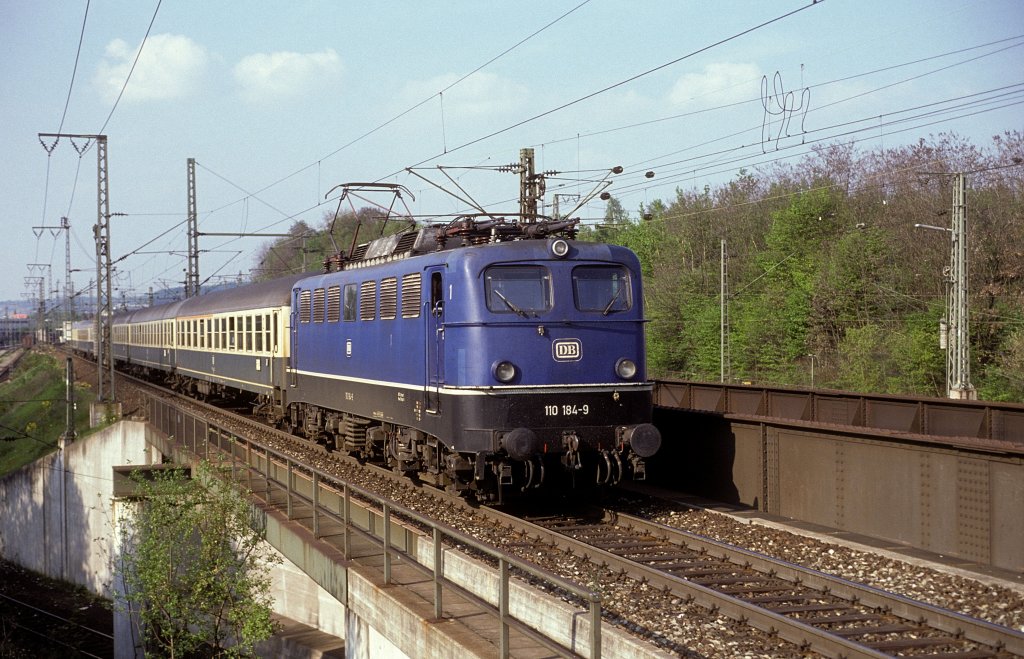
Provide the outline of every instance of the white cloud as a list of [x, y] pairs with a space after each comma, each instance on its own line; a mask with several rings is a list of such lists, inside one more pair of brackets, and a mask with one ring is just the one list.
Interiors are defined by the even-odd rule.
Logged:
[[327, 49], [316, 53], [298, 53], [285, 51], [270, 53], [259, 53], [246, 56], [235, 65], [233, 72], [235, 80], [241, 88], [242, 96], [252, 102], [298, 96], [337, 83], [342, 70], [341, 59], [335, 50]]
[[[205, 49], [187, 37], [179, 35], [159, 34], [148, 38], [122, 97], [126, 101], [161, 100], [186, 96], [195, 88], [205, 71], [208, 59]], [[106, 100], [111, 102], [117, 98], [130, 72], [138, 50], [130, 48], [121, 38], [108, 43], [93, 82]]]
[[760, 96], [761, 74], [760, 69], [753, 63], [714, 63], [706, 66], [702, 72], [685, 74], [676, 82], [669, 94], [669, 100], [676, 105], [683, 105], [700, 98], [703, 105], [707, 103], [722, 104], [756, 99]]
[[[491, 73], [477, 72], [443, 93], [443, 107], [446, 121], [465, 121], [482, 118], [492, 118], [515, 112], [524, 106], [529, 95], [526, 86]], [[405, 84], [402, 95], [405, 107], [419, 102], [426, 98], [436, 95], [460, 78], [455, 74], [444, 74], [427, 80]]]

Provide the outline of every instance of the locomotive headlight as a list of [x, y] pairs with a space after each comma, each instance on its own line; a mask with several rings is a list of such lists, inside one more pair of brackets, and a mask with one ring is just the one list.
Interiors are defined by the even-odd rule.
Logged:
[[617, 374], [620, 378], [628, 380], [633, 378], [637, 372], [637, 365], [631, 360], [623, 358], [616, 363], [615, 369]]
[[516, 375], [516, 369], [515, 365], [508, 361], [498, 361], [492, 367], [492, 374], [497, 380], [503, 383], [507, 383], [513, 380]]
[[550, 250], [553, 255], [558, 258], [563, 258], [567, 256], [569, 252], [569, 244], [563, 239], [556, 239], [550, 243]]

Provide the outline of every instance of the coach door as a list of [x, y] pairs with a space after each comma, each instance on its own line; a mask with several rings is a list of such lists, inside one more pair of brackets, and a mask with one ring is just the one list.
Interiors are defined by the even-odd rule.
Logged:
[[434, 267], [427, 270], [429, 281], [429, 293], [426, 324], [425, 350], [426, 360], [426, 412], [436, 414], [440, 413], [440, 390], [444, 383], [444, 305], [443, 267]]
[[300, 293], [298, 288], [294, 289], [291, 308], [290, 333], [290, 347], [285, 364], [288, 374], [288, 383], [290, 387], [296, 387], [298, 383], [298, 378], [296, 370], [299, 348], [298, 334]]

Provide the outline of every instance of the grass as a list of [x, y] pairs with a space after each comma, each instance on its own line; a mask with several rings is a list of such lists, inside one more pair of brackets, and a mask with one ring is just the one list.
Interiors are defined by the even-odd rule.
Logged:
[[[58, 441], [65, 429], [66, 410], [64, 401], [66, 396], [64, 368], [54, 356], [33, 350], [24, 356], [10, 379], [0, 385], [0, 476], [14, 471], [57, 449]], [[78, 383], [75, 388], [76, 400], [75, 424], [78, 429], [88, 428], [89, 404], [93, 398], [92, 391]]]

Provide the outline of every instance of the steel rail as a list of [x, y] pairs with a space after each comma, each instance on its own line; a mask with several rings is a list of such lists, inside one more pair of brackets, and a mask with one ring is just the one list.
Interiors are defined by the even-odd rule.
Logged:
[[629, 528], [633, 528], [676, 544], [684, 544], [735, 563], [747, 564], [759, 572], [772, 572], [777, 577], [837, 596], [865, 606], [884, 609], [901, 618], [918, 621], [940, 630], [998, 649], [1003, 649], [1016, 655], [1024, 656], [1024, 634], [1009, 628], [911, 599], [870, 586], [858, 583], [742, 548], [722, 543], [666, 525], [622, 513], [614, 513], [618, 523]]
[[[111, 634], [80, 624], [60, 615], [44, 610], [0, 592], [0, 597], [18, 606], [46, 616], [61, 624], [73, 626], [97, 638], [102, 639], [100, 643], [114, 642], [114, 638]], [[85, 650], [78, 646], [67, 643], [55, 637], [49, 629], [45, 633], [29, 627], [20, 622], [16, 621], [17, 629], [39, 636], [47, 641], [70, 649], [82, 655], [101, 659], [101, 657]]]
[[707, 587], [631, 560], [625, 559], [609, 551], [550, 530], [517, 517], [488, 508], [487, 514], [565, 551], [576, 553], [619, 570], [631, 578], [670, 592], [684, 599], [770, 634], [775, 635], [805, 650], [810, 650], [832, 657], [847, 659], [860, 658], [879, 659], [890, 656], [747, 602], [731, 597]]
[[[608, 513], [608, 522], [627, 529], [634, 529], [670, 543], [677, 548], [688, 547], [708, 556], [728, 561], [736, 570], [751, 569], [761, 574], [792, 583], [796, 587], [812, 589], [849, 602], [851, 607], [878, 608], [892, 616], [930, 627], [992, 648], [992, 652], [984, 656], [995, 656], [1002, 652], [1024, 657], [1024, 635], [1007, 628], [918, 602], [864, 585], [851, 582], [774, 558], [691, 534], [670, 527], [619, 513]], [[888, 657], [892, 655], [728, 594], [619, 555], [609, 550], [493, 509], [487, 509], [486, 514], [503, 523], [522, 529], [527, 525], [529, 534], [563, 550], [578, 553], [638, 580], [647, 582], [683, 598], [769, 633], [774, 634], [801, 647], [833, 657]]]

